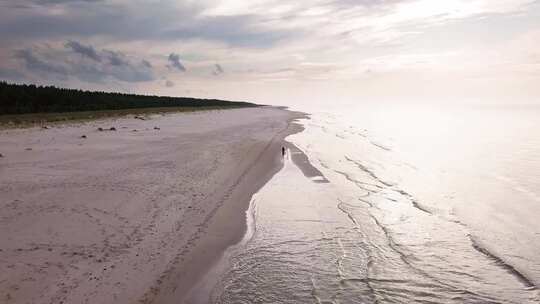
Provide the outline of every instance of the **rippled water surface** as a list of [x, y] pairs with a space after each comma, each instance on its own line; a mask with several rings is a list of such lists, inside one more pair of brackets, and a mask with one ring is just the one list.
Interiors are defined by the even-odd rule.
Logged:
[[[212, 290], [212, 302], [221, 303], [539, 303], [540, 267], [540, 111], [536, 108], [511, 109], [495, 107], [455, 108], [450, 109], [359, 107], [342, 111], [323, 109], [313, 112], [312, 119], [303, 121], [307, 130], [288, 139], [302, 151], [296, 151], [292, 145], [282, 170], [254, 197], [249, 215], [253, 220], [253, 228], [244, 241], [227, 252], [219, 282]], [[320, 177], [307, 176], [290, 157], [303, 152], [320, 172]]]

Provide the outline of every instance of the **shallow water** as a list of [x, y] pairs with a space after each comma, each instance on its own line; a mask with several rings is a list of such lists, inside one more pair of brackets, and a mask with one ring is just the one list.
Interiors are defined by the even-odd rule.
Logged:
[[536, 219], [540, 214], [540, 136], [536, 136], [540, 129], [540, 111], [535, 108], [514, 109], [500, 108], [448, 108], [444, 109], [359, 107], [345, 112], [323, 109], [313, 112], [312, 119], [303, 121], [307, 130], [288, 139], [301, 149], [324, 178], [308, 175], [289, 159], [294, 150], [290, 150], [283, 169], [252, 199], [253, 230], [241, 244], [228, 251], [219, 282], [212, 290], [212, 302], [219, 303], [534, 303], [540, 303], [540, 224]]

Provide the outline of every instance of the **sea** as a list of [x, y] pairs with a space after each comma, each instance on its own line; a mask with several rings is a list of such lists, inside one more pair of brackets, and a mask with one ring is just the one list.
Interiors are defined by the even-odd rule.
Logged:
[[305, 128], [303, 132], [289, 136], [287, 153], [283, 160], [283, 169], [255, 195], [246, 214], [249, 227], [243, 240], [225, 253], [218, 267], [211, 274], [213, 283], [205, 288], [206, 302], [219, 303], [540, 303], [540, 106], [499, 105], [353, 104], [341, 106], [300, 107], [296, 109], [309, 113], [311, 118], [298, 121]]

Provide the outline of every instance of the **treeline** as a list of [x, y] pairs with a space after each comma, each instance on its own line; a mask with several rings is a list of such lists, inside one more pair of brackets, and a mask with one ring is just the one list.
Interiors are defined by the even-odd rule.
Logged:
[[9, 114], [41, 113], [64, 112], [92, 111], [103, 110], [115, 110], [139, 108], [170, 107], [245, 107], [256, 106], [255, 104], [244, 102], [236, 102], [213, 99], [202, 99], [182, 97], [173, 97], [153, 96], [129, 94], [87, 91], [71, 89], [59, 88], [51, 86], [43, 86], [12, 84], [5, 82], [0, 82], [0, 115]]

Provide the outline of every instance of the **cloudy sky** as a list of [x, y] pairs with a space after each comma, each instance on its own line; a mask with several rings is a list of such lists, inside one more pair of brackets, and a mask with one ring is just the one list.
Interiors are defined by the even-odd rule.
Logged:
[[69, 87], [166, 95], [227, 98], [279, 104], [289, 104], [299, 100], [384, 100], [444, 102], [468, 101], [528, 103], [540, 103], [540, 1], [520, 0], [254, 0], [247, 1], [233, 0], [0, 0], [0, 79], [15, 82], [47, 84]]

